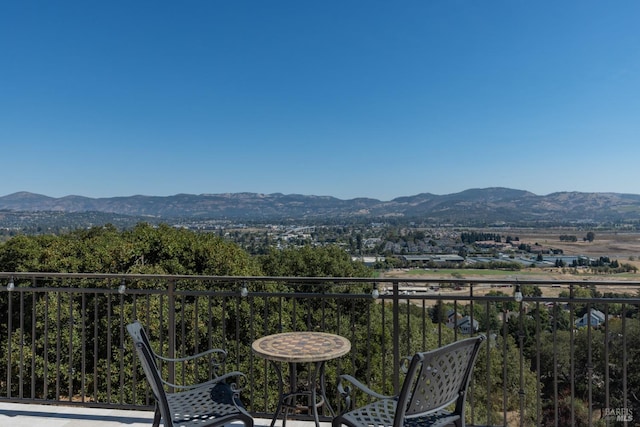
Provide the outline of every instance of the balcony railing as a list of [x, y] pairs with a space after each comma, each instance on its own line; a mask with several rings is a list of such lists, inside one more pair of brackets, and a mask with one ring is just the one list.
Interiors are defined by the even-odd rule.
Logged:
[[[640, 423], [640, 281], [565, 281], [474, 279], [410, 279], [176, 276], [33, 273], [0, 273], [0, 381], [0, 401], [140, 409], [150, 407], [154, 401], [136, 360], [125, 327], [136, 318], [144, 324], [157, 351], [171, 357], [182, 357], [216, 346], [229, 352], [223, 370], [243, 370], [248, 379], [242, 398], [249, 411], [262, 418], [273, 414], [277, 401], [276, 376], [268, 363], [251, 353], [251, 343], [262, 336], [283, 331], [306, 330], [330, 332], [349, 338], [352, 344], [351, 353], [326, 365], [327, 386], [333, 408], [344, 409], [335, 387], [339, 373], [352, 374], [383, 394], [397, 394], [402, 381], [401, 361], [404, 356], [440, 346], [471, 334], [482, 333], [490, 337], [477, 360], [468, 400], [468, 421], [474, 425], [612, 425]], [[165, 364], [162, 370], [170, 382], [183, 383], [205, 380], [214, 375], [212, 365]], [[355, 396], [357, 405], [366, 403], [363, 396]], [[310, 419], [306, 413], [299, 413], [297, 419]], [[303, 383], [306, 366], [299, 366]], [[521, 291], [524, 299], [514, 297]]]

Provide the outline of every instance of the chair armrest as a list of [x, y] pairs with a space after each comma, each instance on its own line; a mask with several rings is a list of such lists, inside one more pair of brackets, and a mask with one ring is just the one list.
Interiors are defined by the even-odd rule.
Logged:
[[227, 353], [225, 350], [217, 349], [211, 349], [206, 351], [198, 353], [194, 355], [177, 358], [171, 358], [160, 355], [154, 352], [153, 353], [155, 357], [161, 360], [169, 362], [182, 362], [189, 361], [205, 356], [212, 354], [218, 354], [221, 360], [217, 362], [219, 363], [223, 362], [226, 357]]
[[183, 390], [189, 390], [205, 386], [214, 385], [219, 382], [218, 379], [212, 379], [212, 380], [200, 383], [188, 385], [180, 385], [172, 383], [167, 381], [162, 378], [160, 378], [160, 379], [163, 384], [172, 388]]
[[[246, 379], [246, 375], [244, 373], [237, 371], [233, 371], [219, 376], [211, 380], [204, 382], [195, 384], [187, 385], [180, 385], [171, 383], [161, 378], [162, 383], [168, 386], [176, 389], [185, 390], [191, 390], [197, 388], [214, 385], [218, 383], [224, 382], [228, 379], [237, 377]], [[244, 387], [238, 387], [236, 380], [231, 385], [234, 392], [238, 393], [244, 389]]]
[[347, 381], [358, 389], [369, 395], [378, 399], [391, 399], [395, 397], [381, 394], [374, 391], [358, 380], [350, 375], [343, 374], [339, 378], [338, 384], [337, 388], [340, 395], [344, 398], [346, 403], [345, 408], [351, 408], [351, 396], [352, 388], [347, 385], [343, 385], [343, 381]]
[[[343, 396], [350, 394], [351, 390], [348, 386], [344, 387], [342, 384], [343, 380], [347, 380], [348, 381], [362, 391], [371, 396], [375, 397], [379, 399], [386, 399], [395, 398], [396, 396], [383, 395], [374, 391], [352, 376], [345, 374], [340, 376], [338, 384], [338, 389], [339, 393]], [[408, 366], [411, 360], [411, 357], [406, 357], [406, 356], [401, 359], [401, 363], [400, 367], [401, 371], [406, 374], [408, 370]]]
[[400, 371], [405, 374], [409, 373], [408, 372], [408, 369], [412, 359], [412, 356], [405, 356], [400, 359]]
[[203, 352], [198, 353], [194, 355], [176, 358], [171, 358], [163, 356], [158, 354], [152, 350], [153, 356], [162, 361], [172, 363], [178, 363], [189, 362], [193, 360], [207, 356], [214, 356], [208, 361], [212, 365], [214, 377], [218, 377], [218, 373], [225, 360], [227, 356], [227, 351], [220, 349], [210, 349]]

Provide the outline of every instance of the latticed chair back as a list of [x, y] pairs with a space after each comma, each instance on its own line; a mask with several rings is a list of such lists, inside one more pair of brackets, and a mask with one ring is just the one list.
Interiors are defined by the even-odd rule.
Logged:
[[396, 418], [400, 419], [420, 416], [438, 411], [456, 403], [454, 413], [464, 418], [464, 407], [468, 385], [480, 346], [485, 337], [481, 335], [476, 337], [458, 341], [434, 350], [415, 354], [412, 359], [398, 400]]
[[[479, 349], [485, 337], [481, 335], [477, 337], [461, 340], [434, 350], [415, 354], [411, 360], [399, 396], [386, 396], [373, 391], [352, 376], [344, 374], [340, 376], [338, 390], [346, 400], [346, 411], [333, 419], [332, 427], [344, 425], [352, 427], [417, 427], [454, 425], [461, 427], [465, 426], [464, 413], [467, 388]], [[343, 385], [343, 381], [351, 384], [362, 391], [377, 399], [369, 404], [349, 411], [352, 387]], [[449, 407], [456, 405], [453, 410]]]

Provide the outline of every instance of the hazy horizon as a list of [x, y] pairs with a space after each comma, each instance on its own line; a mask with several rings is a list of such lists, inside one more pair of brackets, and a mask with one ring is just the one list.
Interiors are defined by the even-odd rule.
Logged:
[[383, 202], [405, 197], [411, 197], [423, 194], [431, 194], [437, 196], [443, 196], [461, 193], [476, 190], [502, 189], [527, 192], [542, 197], [557, 193], [574, 193], [597, 194], [623, 194], [636, 195], [640, 196], [640, 193], [625, 193], [616, 191], [596, 192], [587, 192], [566, 190], [562, 190], [545, 194], [538, 194], [528, 190], [504, 187], [486, 187], [484, 188], [470, 188], [454, 193], [444, 193], [442, 194], [426, 191], [413, 194], [404, 194], [395, 196], [388, 199], [379, 199], [374, 197], [358, 196], [347, 198], [343, 198], [328, 194], [287, 193], [281, 192], [265, 193], [248, 191], [238, 192], [202, 193], [191, 193], [187, 192], [163, 195], [151, 194], [141, 194], [119, 195], [100, 197], [93, 197], [80, 194], [69, 194], [61, 196], [54, 196], [22, 190], [0, 196], [0, 198], [18, 194], [25, 193], [57, 199], [68, 197], [84, 197], [94, 199], [125, 198], [128, 197], [171, 197], [183, 194], [197, 196], [235, 194], [261, 194], [268, 195], [281, 194], [287, 196], [294, 195], [298, 195], [316, 197], [331, 197], [342, 200], [347, 200], [363, 198], [379, 200]]

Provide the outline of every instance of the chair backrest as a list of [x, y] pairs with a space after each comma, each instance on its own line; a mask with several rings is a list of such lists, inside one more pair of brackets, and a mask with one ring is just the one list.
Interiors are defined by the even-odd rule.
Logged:
[[473, 338], [464, 339], [436, 349], [414, 355], [410, 363], [408, 370], [398, 401], [396, 416], [396, 422], [399, 426], [405, 417], [417, 416], [439, 410], [456, 403], [455, 412], [463, 417], [466, 391], [480, 346], [485, 338], [484, 334]]
[[[139, 321], [135, 321], [131, 324], [131, 328], [133, 328], [137, 334], [138, 332], [139, 334], [141, 339], [144, 344], [149, 350], [149, 351], [152, 355], [153, 356], [155, 353], [152, 348], [150, 342], [149, 338], [146, 332], [146, 331], [140, 323]], [[155, 365], [158, 367], [156, 358], [152, 357]]]
[[152, 349], [151, 349], [148, 337], [141, 324], [137, 321], [127, 325], [128, 332], [132, 338], [135, 349], [146, 377], [150, 385], [162, 417], [165, 421], [165, 427], [173, 427], [172, 418], [169, 412], [169, 407], [166, 392], [162, 383], [159, 370]]

